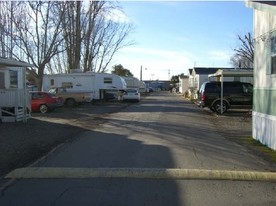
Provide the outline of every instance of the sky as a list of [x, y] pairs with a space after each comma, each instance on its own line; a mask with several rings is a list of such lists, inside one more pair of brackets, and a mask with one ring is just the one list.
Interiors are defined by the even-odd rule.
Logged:
[[117, 53], [112, 62], [112, 66], [116, 64], [121, 64], [124, 68], [128, 69], [133, 73], [135, 77], [140, 78], [140, 71], [142, 67], [142, 80], [169, 80], [172, 75], [188, 74], [188, 68], [199, 67], [231, 67], [230, 58], [234, 53], [234, 49], [241, 45], [236, 35], [244, 35], [249, 32], [253, 32], [253, 10], [246, 7], [244, 1], [119, 1], [124, 12], [121, 16], [122, 20], [133, 24], [135, 28], [128, 38], [136, 43], [124, 48]]

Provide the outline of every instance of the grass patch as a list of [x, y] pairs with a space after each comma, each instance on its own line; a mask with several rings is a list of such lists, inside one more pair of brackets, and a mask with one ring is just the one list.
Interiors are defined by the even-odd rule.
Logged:
[[256, 140], [251, 137], [246, 137], [244, 138], [243, 139], [244, 143], [245, 143], [251, 146], [258, 151], [264, 154], [270, 158], [273, 162], [276, 162], [276, 151], [269, 148], [265, 145], [264, 145], [260, 142]]

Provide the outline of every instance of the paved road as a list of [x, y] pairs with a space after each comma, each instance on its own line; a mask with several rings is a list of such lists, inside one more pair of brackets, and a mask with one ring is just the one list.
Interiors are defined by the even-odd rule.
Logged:
[[[209, 116], [189, 102], [184, 101], [182, 97], [166, 92], [161, 92], [148, 97], [140, 103], [129, 106], [117, 113], [104, 117], [108, 120], [96, 130], [83, 133], [76, 141], [68, 143], [51, 154], [34, 166], [46, 168], [45, 178], [20, 179], [13, 182], [2, 193], [0, 199], [0, 205], [113, 205], [159, 205], [172, 205], [176, 206], [195, 205], [276, 205], [276, 183], [270, 182], [220, 180], [187, 180], [165, 179], [105, 178], [85, 178], [87, 174], [79, 170], [75, 171], [77, 178], [68, 178], [67, 170], [74, 172], [73, 168], [175, 168], [192, 169], [268, 171], [274, 169], [267, 162], [249, 153], [242, 147], [227, 140], [215, 131], [214, 125], [208, 120]], [[54, 173], [49, 168], [65, 168], [63, 172], [59, 170], [59, 179], [48, 178]]]

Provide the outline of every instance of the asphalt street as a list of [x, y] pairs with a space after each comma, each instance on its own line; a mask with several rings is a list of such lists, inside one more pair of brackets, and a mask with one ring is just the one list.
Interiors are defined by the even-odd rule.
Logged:
[[[29, 206], [36, 205], [117, 205], [172, 205], [176, 206], [195, 205], [276, 205], [276, 181], [235, 180], [227, 179], [223, 180], [209, 179], [178, 179], [168, 175], [169, 169], [221, 171], [254, 171], [263, 172], [274, 170], [266, 161], [251, 153], [239, 145], [226, 139], [215, 129], [215, 125], [209, 120], [209, 116], [190, 102], [185, 100], [180, 96], [167, 92], [160, 92], [147, 97], [139, 103], [131, 104], [118, 112], [106, 116], [106, 122], [95, 129], [83, 133], [75, 141], [67, 143], [36, 163], [31, 167], [44, 169], [41, 176], [37, 177], [31, 172], [24, 170], [24, 174], [29, 173], [28, 179], [17, 174], [1, 194], [0, 199], [0, 206], [11, 205]], [[137, 177], [135, 171], [142, 171], [146, 167], [150, 172], [146, 178]], [[158, 169], [163, 168], [162, 172], [167, 178], [154, 178]], [[115, 169], [126, 168], [120, 172], [121, 177], [111, 176], [114, 172], [111, 168]], [[104, 169], [101, 175], [88, 176], [97, 169]], [[124, 174], [128, 170], [128, 177]]]

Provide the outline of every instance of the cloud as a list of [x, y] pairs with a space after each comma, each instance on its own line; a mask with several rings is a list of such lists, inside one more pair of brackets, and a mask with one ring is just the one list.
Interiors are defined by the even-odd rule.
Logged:
[[231, 56], [232, 55], [228, 52], [230, 51], [213, 51], [209, 52], [209, 54], [210, 58], [214, 60], [225, 61], [229, 61]]
[[143, 75], [143, 79], [149, 79], [153, 77], [164, 80], [167, 80], [170, 72], [170, 76], [179, 74], [183, 73], [187, 74], [187, 68], [192, 67], [193, 63], [191, 56], [188, 52], [183, 51], [179, 51], [163, 50], [153, 48], [129, 47], [120, 52], [122, 54], [116, 56], [116, 64], [122, 64], [126, 68], [130, 70], [135, 76], [139, 78], [140, 74], [141, 65], [144, 71]]

